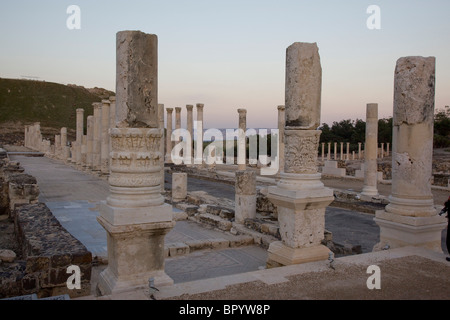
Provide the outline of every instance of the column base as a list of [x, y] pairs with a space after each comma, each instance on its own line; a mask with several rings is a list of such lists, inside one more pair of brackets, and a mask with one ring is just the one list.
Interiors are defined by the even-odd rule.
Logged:
[[164, 261], [165, 257], [164, 248], [164, 240], [165, 236], [173, 227], [176, 222], [162, 222], [144, 223], [121, 225], [113, 225], [100, 215], [97, 220], [107, 232], [108, 254], [108, 267], [101, 273], [98, 285], [98, 289], [102, 295], [108, 295], [135, 290], [139, 288], [148, 288], [149, 284], [149, 279], [153, 277], [155, 287], [159, 287], [173, 284], [173, 280], [164, 273]]
[[162, 270], [153, 271], [137, 275], [133, 275], [132, 277], [119, 277], [115, 275], [108, 267], [100, 274], [99, 279], [97, 286], [98, 293], [101, 295], [111, 295], [135, 291], [141, 289], [149, 288], [149, 279], [152, 278], [154, 279], [154, 286], [159, 289], [164, 286], [170, 286], [174, 283], [172, 279]]
[[268, 250], [268, 259], [266, 264], [267, 268], [271, 268], [313, 262], [318, 261], [327, 260], [331, 251], [324, 245], [319, 245], [311, 247], [299, 248], [292, 248], [284, 245], [282, 241], [277, 241], [271, 243]]
[[431, 217], [419, 217], [401, 216], [381, 210], [382, 211], [377, 211], [374, 221], [380, 226], [380, 242], [374, 246], [373, 251], [379, 251], [383, 249], [388, 249], [409, 246], [423, 247], [437, 252], [442, 253], [441, 238], [442, 230], [447, 226], [447, 222], [445, 218], [436, 215]]

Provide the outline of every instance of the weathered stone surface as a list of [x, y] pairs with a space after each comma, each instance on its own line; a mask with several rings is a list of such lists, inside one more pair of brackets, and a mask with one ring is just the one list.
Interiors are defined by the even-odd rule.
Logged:
[[318, 153], [317, 153], [321, 131], [317, 130], [289, 130], [285, 129], [285, 163], [284, 172], [288, 173], [311, 174], [317, 173], [317, 161]]
[[432, 124], [434, 120], [434, 110], [435, 88], [435, 57], [419, 57], [405, 57], [398, 59], [396, 66], [395, 73], [394, 102], [394, 114], [393, 123], [395, 127], [404, 124], [415, 124], [424, 123]]
[[178, 202], [186, 199], [187, 195], [187, 173], [172, 173], [172, 201], [174, 202]]
[[377, 184], [378, 178], [377, 164], [378, 138], [378, 104], [370, 103], [372, 104], [367, 104], [366, 111], [366, 124], [365, 147], [364, 178], [364, 184], [361, 195], [364, 197], [371, 197], [378, 196]]
[[318, 48], [316, 43], [303, 43], [297, 42], [287, 48], [286, 57], [286, 81], [285, 104], [285, 111], [286, 127], [296, 127], [300, 129], [312, 130], [317, 129], [320, 125], [321, 99], [322, 73]]
[[158, 40], [156, 35], [148, 34], [138, 31], [122, 31], [117, 33], [117, 61], [116, 66], [117, 70], [116, 85], [116, 119], [120, 127], [143, 127], [158, 128], [157, 106], [158, 104], [158, 59], [157, 50]]
[[8, 262], [9, 263], [14, 262], [14, 261], [16, 257], [16, 253], [15, 255], [14, 251], [5, 249], [1, 249], [0, 252], [0, 260], [4, 262]]
[[236, 171], [235, 176], [236, 176], [235, 189], [236, 194], [245, 195], [255, 195], [256, 193], [256, 173], [253, 171], [247, 170], [249, 171]]

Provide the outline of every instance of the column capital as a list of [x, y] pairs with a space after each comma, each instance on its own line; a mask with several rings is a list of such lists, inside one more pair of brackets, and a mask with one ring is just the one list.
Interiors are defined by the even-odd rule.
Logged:
[[180, 113], [182, 109], [181, 107], [175, 107], [175, 111], [178, 113]]
[[109, 101], [111, 100], [103, 99], [101, 103], [104, 105], [110, 105], [111, 102]]
[[115, 96], [111, 96], [110, 98], [109, 96], [109, 100], [111, 103], [116, 101], [116, 97]]
[[80, 109], [76, 109], [76, 112], [79, 113], [84, 113], [84, 109], [78, 108]]
[[167, 113], [172, 113], [173, 112], [173, 108], [166, 108]]
[[201, 104], [200, 103], [196, 104], [197, 111], [198, 110], [203, 111], [204, 105], [205, 104]]
[[96, 109], [100, 109], [102, 106], [103, 105], [99, 102], [96, 102], [92, 103], [93, 108]]
[[188, 111], [192, 111], [193, 109], [193, 105], [186, 105], [187, 112]]
[[247, 110], [245, 109], [239, 109], [237, 110], [239, 114], [246, 114], [247, 112]]
[[280, 111], [285, 111], [285, 106], [284, 105], [280, 105], [276, 107], [278, 108], [277, 109]]

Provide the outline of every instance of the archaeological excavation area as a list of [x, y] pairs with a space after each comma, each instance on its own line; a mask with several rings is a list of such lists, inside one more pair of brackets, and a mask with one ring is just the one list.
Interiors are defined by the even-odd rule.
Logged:
[[[0, 243], [0, 299], [102, 300], [235, 300], [446, 299], [450, 297], [448, 250], [446, 246], [448, 221], [440, 212], [450, 193], [448, 181], [439, 181], [435, 164], [440, 158], [433, 149], [433, 132], [436, 61], [434, 57], [407, 56], [398, 58], [393, 75], [393, 143], [377, 143], [378, 103], [367, 100], [365, 138], [353, 152], [348, 142], [337, 141], [320, 142], [322, 83], [322, 68], [318, 44], [298, 41], [286, 48], [285, 104], [274, 107], [278, 114], [278, 128], [267, 130], [270, 140], [270, 153], [260, 145], [269, 143], [247, 125], [248, 111], [236, 107], [236, 127], [229, 136], [212, 129], [203, 121], [209, 105], [199, 103], [178, 107], [167, 107], [158, 100], [158, 36], [137, 31], [119, 31], [116, 36], [116, 94], [93, 105], [93, 115], [86, 114], [84, 109], [76, 109], [76, 138], [72, 142], [65, 127], [51, 141], [43, 137], [39, 122], [25, 126], [23, 147], [4, 145], [0, 152], [0, 225], [3, 238]], [[185, 125], [180, 122], [183, 110], [187, 120]]]

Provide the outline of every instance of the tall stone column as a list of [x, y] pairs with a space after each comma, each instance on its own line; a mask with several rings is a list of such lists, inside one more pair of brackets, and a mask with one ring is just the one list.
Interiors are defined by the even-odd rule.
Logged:
[[323, 143], [322, 142], [321, 147], [322, 161], [325, 161], [325, 143]]
[[328, 146], [327, 160], [329, 160], [327, 161], [331, 160], [331, 144], [329, 141]]
[[280, 105], [277, 107], [278, 111], [278, 128], [279, 142], [278, 140], [279, 146], [279, 153], [278, 157], [279, 165], [279, 173], [280, 173], [284, 171], [284, 153], [285, 145], [284, 141], [285, 121], [285, 107], [284, 105]]
[[187, 113], [187, 131], [189, 132], [191, 141], [191, 164], [193, 164], [193, 149], [194, 143], [193, 145], [194, 133], [194, 129], [193, 124], [194, 126], [193, 119], [193, 105], [186, 105]]
[[359, 160], [362, 159], [362, 155], [361, 150], [362, 143], [360, 141], [358, 144], [358, 158]]
[[102, 100], [102, 111], [101, 124], [102, 122], [101, 131], [101, 174], [109, 174], [109, 154], [110, 150], [109, 149], [110, 145], [109, 140], [110, 116], [110, 100]]
[[82, 137], [81, 152], [81, 167], [83, 170], [87, 170], [87, 135], [83, 135]]
[[346, 151], [347, 157], [346, 155], [346, 160], [350, 160], [350, 143], [347, 142], [346, 145]]
[[387, 143], [386, 152], [386, 156], [390, 156], [390, 143]]
[[157, 36], [136, 31], [123, 31], [117, 33], [116, 96], [116, 112], [117, 128], [110, 128], [111, 147], [111, 172], [109, 178], [110, 194], [106, 201], [102, 203], [98, 220], [107, 232], [108, 254], [108, 266], [100, 275], [98, 287], [103, 294], [111, 294], [124, 291], [133, 291], [137, 288], [148, 288], [150, 278], [156, 287], [174, 283], [164, 272], [164, 236], [173, 228], [172, 207], [164, 202], [164, 198], [161, 194], [161, 157], [163, 157], [160, 146], [163, 142], [163, 130], [159, 128], [158, 113]]
[[70, 152], [69, 147], [67, 143], [68, 142], [67, 137], [67, 129], [66, 127], [62, 127], [60, 132], [61, 134], [61, 154], [60, 158], [66, 162], [70, 156]]
[[93, 103], [94, 113], [94, 125], [93, 123], [94, 128], [93, 133], [93, 150], [92, 154], [93, 160], [93, 164], [92, 171], [101, 171], [101, 137], [102, 129], [101, 131], [102, 123], [102, 113], [101, 111], [102, 107], [102, 103]]
[[61, 136], [59, 135], [55, 135], [54, 152], [54, 157], [58, 159], [59, 159], [61, 151]]
[[380, 227], [380, 243], [375, 246], [373, 250], [378, 250], [387, 246], [391, 248], [406, 246], [418, 246], [441, 252], [441, 232], [447, 225], [445, 218], [437, 215], [431, 190], [434, 117], [435, 81], [435, 57], [403, 57], [398, 60], [396, 65], [394, 83], [393, 137], [392, 154], [392, 189], [389, 202], [384, 211], [378, 211], [374, 220]]
[[344, 146], [343, 148], [344, 143], [342, 141], [340, 144], [340, 160], [345, 160], [344, 157]]
[[367, 104], [366, 111], [366, 125], [365, 142], [364, 159], [365, 157], [364, 166], [364, 183], [361, 195], [362, 198], [368, 200], [378, 196], [377, 181], [377, 159], [378, 147], [377, 149], [378, 141], [378, 104], [373, 103]]
[[81, 109], [81, 108], [76, 110], [76, 155], [75, 160], [77, 165], [81, 165], [81, 151], [82, 139], [84, 128], [84, 109]]
[[180, 129], [181, 127], [181, 112], [182, 108], [180, 107], [176, 107], [175, 110], [175, 129]]
[[235, 182], [235, 222], [239, 224], [244, 224], [245, 219], [254, 219], [256, 216], [256, 175], [255, 171], [251, 170], [247, 170], [243, 171], [236, 171], [235, 174], [236, 179]]
[[322, 73], [317, 45], [309, 43], [295, 43], [287, 48], [286, 67], [286, 93], [285, 164], [285, 168], [276, 187], [269, 187], [268, 198], [278, 207], [278, 217], [280, 228], [281, 241], [271, 243], [268, 250], [268, 257], [267, 266], [272, 267], [295, 264], [328, 259], [329, 249], [320, 243], [324, 239], [325, 221], [325, 209], [333, 200], [333, 190], [326, 188], [320, 180], [321, 176], [317, 169], [318, 148], [321, 131], [317, 130], [320, 123], [321, 91]]
[[247, 130], [246, 118], [247, 110], [245, 109], [238, 109], [239, 118], [238, 129], [239, 127], [238, 142], [238, 149], [237, 153], [238, 165], [238, 170], [241, 171], [246, 170], [246, 128]]
[[199, 103], [197, 105], [196, 103], [197, 115], [197, 128], [195, 147], [195, 164], [202, 166], [203, 164], [203, 137], [204, 121], [203, 117], [204, 105]]
[[[165, 156], [165, 142], [166, 142], [164, 134], [164, 104], [158, 104], [158, 118], [159, 128], [162, 130], [163, 134], [163, 143], [160, 144], [160, 153]], [[165, 158], [164, 156], [160, 158], [160, 165], [162, 169], [160, 173], [161, 183], [161, 192], [165, 192], [165, 185], [164, 187], [165, 181], [165, 173], [164, 168], [165, 162]]]
[[115, 96], [110, 96], [112, 97], [109, 97], [110, 105], [109, 116], [110, 114], [109, 128], [113, 128], [116, 127], [116, 98]]
[[337, 161], [338, 160], [337, 155], [337, 144], [335, 141], [334, 146], [334, 161]]
[[166, 162], [168, 163], [172, 163], [172, 159], [171, 155], [172, 149], [172, 143], [171, 136], [173, 129], [172, 123], [173, 121], [173, 108], [166, 108], [167, 114], [167, 119], [166, 138]]
[[93, 166], [93, 150], [94, 122], [94, 116], [88, 116], [87, 119], [87, 136], [86, 165], [87, 169], [88, 169], [92, 170]]

